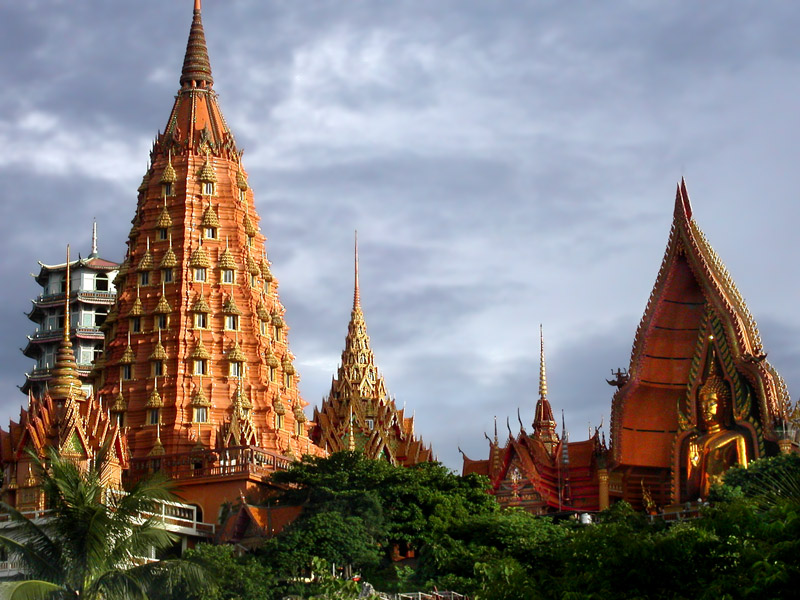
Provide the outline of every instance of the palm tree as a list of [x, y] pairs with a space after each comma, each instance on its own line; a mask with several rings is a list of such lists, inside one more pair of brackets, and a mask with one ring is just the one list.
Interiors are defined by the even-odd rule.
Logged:
[[7, 504], [0, 503], [0, 510], [6, 511], [14, 523], [6, 535], [0, 535], [0, 547], [22, 563], [26, 580], [0, 585], [0, 598], [12, 600], [57, 599], [77, 598], [91, 600], [153, 599], [169, 593], [181, 579], [192, 587], [203, 580], [203, 570], [195, 563], [180, 559], [146, 563], [141, 557], [149, 556], [153, 548], [160, 549], [170, 546], [177, 539], [153, 516], [160, 502], [174, 500], [169, 481], [161, 475], [143, 480], [126, 493], [110, 493], [102, 484], [100, 474], [105, 452], [84, 471], [75, 463], [50, 448], [46, 465], [32, 453], [50, 511], [46, 518], [38, 521], [31, 520]]

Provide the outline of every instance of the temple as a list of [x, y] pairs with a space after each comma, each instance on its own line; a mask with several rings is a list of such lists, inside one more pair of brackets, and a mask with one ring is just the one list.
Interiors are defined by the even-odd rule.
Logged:
[[641, 322], [635, 335], [628, 376], [613, 396], [611, 415], [611, 461], [613, 465], [609, 483], [611, 499], [625, 499], [636, 505], [653, 504], [660, 506], [694, 500], [707, 494], [708, 488], [728, 467], [779, 453], [779, 426], [790, 400], [784, 381], [766, 359], [757, 326], [727, 270], [694, 219], [684, 180], [677, 187], [672, 226], [665, 255]]
[[[240, 151], [219, 107], [202, 24], [200, 0], [196, 0], [177, 94], [165, 127], [152, 144], [121, 266], [98, 256], [95, 230], [88, 258], [42, 266], [36, 281], [43, 288], [28, 317], [38, 325], [23, 353], [37, 361], [23, 388], [29, 404], [0, 436], [0, 462], [4, 471], [0, 499], [22, 511], [41, 511], [45, 506], [29, 452], [43, 458], [50, 446], [84, 465], [104, 451], [109, 458], [104, 476], [109, 487], [120, 488], [159, 470], [176, 480], [185, 504], [174, 506], [194, 524], [193, 535], [211, 537], [196, 527], [202, 521], [217, 523], [223, 504], [240, 500], [223, 528], [223, 539], [249, 547], [279, 531], [296, 513], [258, 508], [272, 491], [269, 475], [305, 455], [320, 456], [349, 449], [395, 465], [411, 466], [434, 460], [432, 449], [415, 434], [413, 417], [398, 409], [375, 362], [361, 304], [356, 240], [353, 303], [340, 364], [328, 394], [309, 422], [298, 386], [300, 379], [289, 345], [288, 328]], [[672, 226], [661, 268], [635, 336], [629, 369], [615, 373], [609, 445], [599, 426], [587, 441], [570, 442], [563, 416], [560, 436], [548, 388], [543, 335], [540, 329], [539, 384], [530, 434], [522, 423], [501, 440], [496, 425], [487, 460], [464, 459], [463, 472], [487, 475], [499, 504], [541, 513], [602, 510], [618, 499], [651, 511], [704, 498], [729, 468], [763, 457], [800, 450], [800, 405], [791, 406], [785, 383], [766, 359], [755, 322], [731, 278], [694, 219], [684, 180], [677, 188]]]
[[463, 474], [475, 473], [487, 476], [491, 483], [491, 490], [502, 507], [518, 507], [537, 514], [565, 511], [594, 511], [609, 506], [600, 504], [600, 474], [608, 477], [605, 462], [606, 448], [598, 430], [588, 441], [571, 442], [562, 422], [562, 436], [556, 433], [557, 426], [548, 394], [543, 334], [540, 327], [540, 354], [539, 391], [531, 434], [527, 433], [520, 418], [519, 433], [513, 434], [509, 423], [507, 437], [501, 444], [495, 423], [494, 437], [489, 439], [489, 458], [482, 460], [471, 460], [463, 453]]
[[71, 262], [68, 249], [62, 277], [58, 277], [62, 308], [63, 325], [57, 350], [47, 383], [40, 395], [36, 395], [29, 389], [28, 407], [21, 410], [18, 422], [11, 422], [7, 431], [0, 429], [0, 459], [3, 469], [3, 476], [0, 500], [22, 512], [34, 512], [46, 509], [46, 499], [40, 488], [32, 454], [45, 461], [48, 448], [54, 448], [79, 464], [87, 465], [103, 451], [106, 457], [102, 478], [109, 487], [120, 488], [124, 469], [128, 466], [128, 451], [122, 430], [91, 392], [87, 393], [81, 380], [79, 366], [76, 362], [72, 344], [70, 306], [73, 301], [71, 290], [71, 267], [76, 264], [81, 272], [87, 272], [81, 261]]
[[798, 450], [798, 407], [792, 407], [784, 381], [766, 359], [757, 326], [727, 270], [692, 217], [692, 210], [684, 180], [678, 184], [672, 225], [664, 258], [636, 335], [628, 371], [618, 370], [608, 383], [618, 388], [612, 399], [610, 447], [597, 430], [587, 442], [568, 443], [555, 437], [552, 411], [546, 400], [543, 352], [541, 362], [540, 394], [532, 436], [522, 430], [503, 444], [489, 439], [489, 460], [471, 460], [464, 455], [464, 473], [483, 473], [491, 477], [492, 489], [502, 504], [520, 505], [536, 512], [603, 509], [616, 500], [625, 500], [637, 507], [653, 511], [704, 498], [729, 467], [746, 464], [757, 458]]
[[214, 521], [222, 501], [263, 492], [265, 475], [304, 454], [323, 454], [310, 439], [304, 401], [298, 392], [299, 377], [288, 342], [289, 332], [261, 232], [253, 197], [235, 140], [220, 110], [212, 76], [198, 1], [195, 6], [177, 94], [164, 131], [157, 136], [150, 153], [150, 164], [138, 189], [138, 201], [128, 240], [128, 251], [116, 280], [119, 299], [105, 321], [106, 348], [98, 368], [97, 394], [125, 431], [131, 458], [127, 477], [135, 479], [158, 467], [180, 482], [183, 497]]
[[358, 450], [373, 459], [382, 459], [394, 464], [407, 466], [433, 460], [432, 450], [414, 435], [414, 417], [405, 417], [405, 410], [398, 410], [394, 400], [388, 395], [385, 382], [376, 365], [367, 330], [360, 299], [358, 268], [358, 247], [356, 238], [355, 249], [354, 292], [353, 306], [344, 348], [337, 376], [333, 379], [330, 394], [324, 399], [320, 409], [315, 409], [313, 421], [316, 423], [311, 435], [316, 444], [331, 452], [343, 450]]
[[26, 394], [30, 392], [37, 398], [41, 396], [48, 382], [51, 378], [56, 356], [65, 325], [64, 296], [67, 286], [66, 273], [69, 266], [71, 276], [70, 289], [71, 340], [78, 369], [77, 373], [86, 394], [91, 391], [90, 375], [93, 361], [102, 354], [104, 338], [101, 328], [116, 297], [116, 292], [112, 282], [119, 267], [117, 263], [101, 258], [97, 248], [97, 230], [95, 222], [93, 226], [91, 251], [86, 258], [80, 258], [70, 264], [47, 265], [40, 262], [40, 273], [33, 277], [42, 290], [38, 297], [32, 301], [32, 309], [26, 316], [37, 325], [22, 353], [36, 361], [21, 390]]

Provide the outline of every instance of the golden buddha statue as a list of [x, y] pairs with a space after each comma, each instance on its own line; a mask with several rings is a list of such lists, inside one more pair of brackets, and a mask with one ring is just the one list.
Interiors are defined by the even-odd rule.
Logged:
[[730, 410], [731, 395], [729, 386], [721, 375], [712, 350], [705, 381], [698, 392], [699, 420], [699, 432], [689, 437], [686, 455], [686, 468], [687, 478], [686, 489], [687, 499], [707, 496], [712, 485], [721, 482], [725, 472], [734, 465], [748, 466], [748, 445], [746, 436], [740, 431], [727, 426], [723, 411]]

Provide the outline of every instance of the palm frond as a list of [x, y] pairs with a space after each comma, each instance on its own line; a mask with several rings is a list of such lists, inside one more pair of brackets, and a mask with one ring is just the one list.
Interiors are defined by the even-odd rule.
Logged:
[[0, 583], [0, 597], [4, 600], [45, 600], [50, 597], [53, 593], [63, 589], [62, 587], [52, 583], [44, 581], [31, 580], [4, 583]]

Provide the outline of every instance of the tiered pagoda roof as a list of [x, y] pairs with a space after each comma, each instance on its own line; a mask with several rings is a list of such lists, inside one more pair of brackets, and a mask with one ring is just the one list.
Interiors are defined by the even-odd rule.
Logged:
[[565, 429], [558, 437], [552, 407], [547, 396], [547, 383], [543, 336], [540, 329], [539, 397], [536, 403], [532, 434], [527, 433], [520, 418], [520, 431], [514, 435], [508, 423], [508, 438], [501, 443], [495, 426], [493, 439], [486, 436], [489, 443], [489, 459], [473, 460], [463, 454], [463, 475], [473, 473], [487, 476], [490, 480], [493, 492], [501, 506], [516, 506], [535, 513], [548, 513], [566, 510], [596, 511], [599, 507], [598, 468], [605, 465], [605, 447], [598, 431], [588, 440], [570, 443]]
[[384, 379], [376, 366], [361, 305], [358, 272], [358, 249], [356, 241], [355, 254], [354, 299], [345, 345], [337, 375], [333, 380], [330, 392], [314, 415], [315, 427], [311, 435], [316, 443], [330, 452], [345, 450], [359, 450], [371, 459], [383, 459], [393, 463], [407, 466], [433, 460], [432, 450], [414, 435], [413, 417], [406, 417], [404, 409], [398, 410], [393, 399], [388, 395]]
[[[118, 300], [107, 327], [107, 343], [99, 393], [110, 406], [126, 407], [124, 418], [134, 462], [146, 459], [159, 442], [167, 456], [235, 447], [251, 447], [265, 453], [273, 465], [306, 453], [322, 454], [308, 437], [309, 426], [302, 409], [307, 405], [298, 392], [299, 378], [288, 343], [288, 329], [266, 252], [266, 239], [258, 227], [259, 218], [239, 150], [220, 109], [213, 82], [202, 23], [200, 1], [196, 0], [178, 91], [164, 132], [159, 134], [150, 153], [150, 164], [141, 182], [126, 258], [118, 278]], [[210, 473], [214, 458], [210, 453], [204, 465]], [[157, 393], [162, 405], [147, 404]], [[276, 406], [290, 406], [282, 415]], [[268, 356], [278, 359], [274, 365], [267, 361]]]
[[66, 265], [66, 290], [64, 296], [65, 325], [48, 389], [39, 399], [30, 393], [28, 408], [21, 410], [18, 422], [11, 421], [7, 432], [0, 429], [0, 460], [6, 471], [0, 494], [4, 502], [22, 511], [44, 509], [45, 499], [39, 489], [32, 458], [26, 451], [32, 451], [41, 458], [45, 458], [47, 448], [51, 447], [81, 463], [96, 458], [100, 452], [106, 451], [104, 479], [112, 487], [120, 487], [122, 469], [127, 465], [127, 449], [121, 429], [92, 394], [87, 395], [82, 388], [70, 338], [69, 310], [70, 286], [69, 250]]

